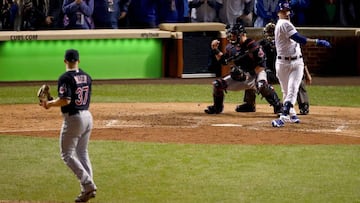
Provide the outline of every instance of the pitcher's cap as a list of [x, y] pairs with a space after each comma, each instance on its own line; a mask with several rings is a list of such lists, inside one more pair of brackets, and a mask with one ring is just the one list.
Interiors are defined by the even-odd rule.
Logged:
[[67, 51], [66, 49], [65, 56], [65, 60], [71, 62], [75, 62], [79, 60], [79, 52], [77, 50], [73, 49], [68, 49]]

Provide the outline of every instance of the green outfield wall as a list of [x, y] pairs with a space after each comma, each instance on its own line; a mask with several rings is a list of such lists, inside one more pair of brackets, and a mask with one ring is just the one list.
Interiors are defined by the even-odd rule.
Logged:
[[158, 39], [88, 39], [86, 40], [46, 40], [40, 41], [36, 40], [26, 41], [4, 41], [0, 42], [0, 81], [28, 81], [57, 80], [60, 74], [65, 71], [64, 60], [64, 50], [71, 48], [78, 49], [80, 53], [80, 67], [89, 73], [95, 79], [143, 78], [158, 78], [162, 77], [162, 42]]

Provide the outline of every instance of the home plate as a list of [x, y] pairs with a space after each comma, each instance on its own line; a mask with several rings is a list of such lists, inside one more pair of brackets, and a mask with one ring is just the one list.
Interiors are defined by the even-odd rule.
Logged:
[[210, 126], [221, 127], [242, 127], [242, 125], [240, 124], [213, 124]]

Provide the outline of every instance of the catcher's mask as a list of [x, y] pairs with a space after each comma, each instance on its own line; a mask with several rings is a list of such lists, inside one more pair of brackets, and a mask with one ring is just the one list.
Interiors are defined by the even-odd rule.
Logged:
[[226, 29], [227, 37], [228, 41], [233, 44], [237, 44], [240, 40], [241, 35], [246, 33], [245, 27], [240, 23], [237, 23], [232, 26], [228, 25], [227, 25]]
[[268, 38], [272, 38], [274, 37], [275, 25], [275, 24], [271, 22], [267, 24], [266, 25], [263, 30], [264, 37]]

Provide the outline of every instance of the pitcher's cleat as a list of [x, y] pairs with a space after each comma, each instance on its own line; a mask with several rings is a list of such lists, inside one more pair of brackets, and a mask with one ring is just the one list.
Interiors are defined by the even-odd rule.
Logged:
[[81, 192], [80, 194], [75, 200], [76, 203], [84, 203], [88, 201], [89, 199], [94, 198], [95, 198], [96, 194], [96, 190], [92, 190], [85, 192]]

